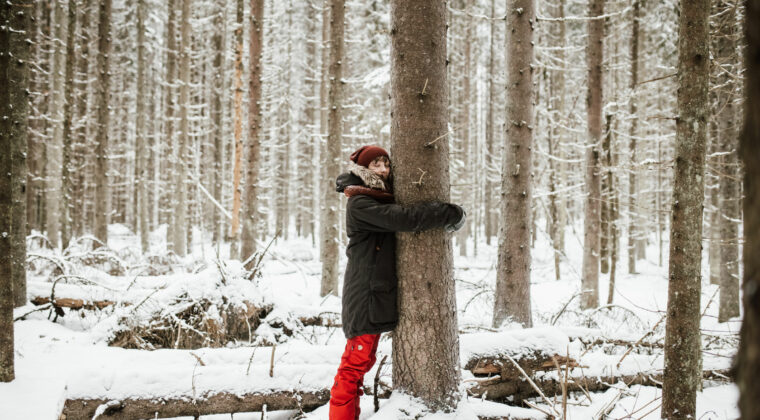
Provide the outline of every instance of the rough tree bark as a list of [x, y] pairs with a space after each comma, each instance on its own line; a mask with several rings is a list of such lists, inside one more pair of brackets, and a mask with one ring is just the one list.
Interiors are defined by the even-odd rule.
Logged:
[[[14, 68], [10, 69], [9, 78], [16, 83], [15, 89], [22, 88], [9, 95], [12, 104], [11, 115], [14, 124], [9, 134], [12, 138], [10, 151], [11, 157], [12, 206], [11, 217], [11, 253], [13, 293], [13, 302], [15, 307], [24, 306], [27, 300], [26, 291], [26, 278], [27, 190], [27, 166], [28, 118], [29, 110], [28, 93], [23, 91], [30, 83], [29, 69], [27, 63], [33, 59], [32, 46], [20, 42], [18, 35], [14, 34], [11, 38], [12, 52], [14, 58], [18, 60]], [[15, 2], [23, 13], [10, 21], [14, 29], [20, 29], [25, 39], [33, 38], [28, 34], [35, 30], [32, 17], [34, 9], [33, 2]], [[5, 83], [6, 89], [10, 89], [10, 83]]]
[[95, 236], [102, 244], [107, 244], [108, 238], [107, 228], [110, 209], [110, 189], [108, 175], [109, 102], [110, 79], [109, 68], [109, 58], [111, 47], [111, 0], [103, 0], [99, 3], [100, 11], [98, 29], [98, 47], [97, 70], [96, 98], [97, 122], [96, 146], [95, 155], [96, 159], [95, 180]]
[[[599, 289], [598, 280], [599, 276], [601, 191], [600, 182], [600, 154], [599, 147], [601, 139], [602, 97], [602, 72], [604, 21], [600, 19], [593, 19], [588, 22], [588, 28], [589, 36], [587, 50], [588, 75], [587, 116], [589, 142], [587, 146], [586, 157], [586, 172], [585, 177], [587, 193], [587, 197], [585, 205], [583, 258], [582, 271], [582, 284], [581, 307], [585, 309], [597, 307], [599, 300]], [[604, 0], [590, 0], [589, 16], [599, 16], [603, 14], [604, 6]]]
[[[394, 165], [394, 189], [397, 201], [402, 205], [431, 200], [448, 201], [450, 193], [447, 134], [448, 130], [446, 63], [446, 3], [434, 0], [416, 1], [392, 0], [391, 5], [391, 146]], [[393, 382], [395, 387], [420, 398], [433, 409], [452, 409], [459, 399], [458, 390], [460, 379], [456, 305], [453, 275], [451, 238], [440, 229], [419, 233], [398, 233], [397, 256], [399, 286], [399, 322], [393, 337]]]
[[743, 227], [745, 243], [743, 249], [744, 272], [743, 289], [744, 320], [740, 333], [740, 343], [735, 366], [736, 382], [740, 390], [739, 409], [743, 419], [760, 419], [760, 154], [758, 150], [760, 143], [760, 24], [760, 2], [756, 0], [745, 0], [745, 19], [744, 28], [747, 45], [745, 52], [746, 77], [745, 86], [745, 115], [744, 126], [740, 141], [740, 151], [744, 164], [744, 199], [743, 204], [744, 216]]
[[327, 153], [324, 160], [326, 182], [323, 187], [323, 197], [321, 237], [321, 250], [322, 272], [320, 295], [325, 296], [331, 294], [337, 295], [338, 283], [338, 256], [339, 236], [338, 219], [339, 195], [335, 193], [333, 185], [339, 171], [341, 155], [342, 131], [342, 106], [343, 96], [342, 65], [344, 45], [344, 21], [345, 7], [344, 0], [330, 0], [330, 28], [328, 121]]
[[27, 140], [28, 94], [28, 83], [30, 51], [31, 47], [27, 42], [31, 25], [32, 13], [34, 9], [32, 0], [5, 2], [0, 6], [0, 85], [4, 87], [0, 91], [0, 150], [12, 152], [0, 154], [0, 382], [10, 382], [15, 378], [14, 359], [14, 329], [13, 325], [14, 291], [14, 260], [20, 253], [14, 248], [24, 244], [24, 236], [18, 241], [15, 236], [26, 234], [23, 230], [19, 232], [13, 229], [13, 212], [18, 211], [25, 212], [25, 200], [14, 201], [13, 188], [24, 183], [14, 180], [13, 161], [19, 150]]
[[[260, 139], [262, 111], [260, 102], [262, 89], [261, 78], [262, 74], [261, 59], [263, 48], [263, 34], [264, 0], [251, 0], [250, 7], [251, 20], [249, 49], [250, 58], [248, 128], [248, 159], [246, 173], [245, 209], [243, 213], [243, 221], [241, 243], [241, 258], [249, 258], [256, 250], [255, 240], [256, 236], [256, 226], [258, 222], [258, 185], [261, 162], [261, 144]], [[254, 263], [252, 260], [247, 268], [253, 268]]]
[[234, 257], [238, 250], [237, 243], [240, 226], [239, 222], [242, 190], [240, 186], [242, 171], [242, 159], [243, 149], [242, 128], [243, 66], [243, 27], [244, 21], [243, 17], [244, 9], [244, 4], [243, 0], [237, 0], [236, 9], [236, 20], [237, 26], [235, 30], [235, 61], [234, 84], [235, 89], [234, 98], [234, 146], [233, 181], [233, 203], [232, 216], [229, 235], [229, 239], [231, 243], [230, 250], [231, 257]]
[[494, 304], [493, 326], [498, 327], [508, 318], [527, 327], [532, 327], [530, 289], [532, 170], [532, 152], [534, 112], [533, 93], [533, 36], [535, 16], [534, 0], [509, 0], [507, 4], [506, 35], [507, 87], [507, 109], [505, 117], [506, 137], [502, 153], [501, 224], [498, 253], [496, 290]]
[[705, 148], [707, 133], [709, 69], [709, 37], [708, 20], [710, 9], [710, 0], [683, 0], [679, 22], [678, 94], [677, 102], [678, 118], [676, 122], [676, 149], [673, 187], [668, 294], [663, 393], [661, 416], [668, 419], [696, 418], [696, 392], [700, 381], [701, 353], [700, 317], [702, 217], [703, 213]]

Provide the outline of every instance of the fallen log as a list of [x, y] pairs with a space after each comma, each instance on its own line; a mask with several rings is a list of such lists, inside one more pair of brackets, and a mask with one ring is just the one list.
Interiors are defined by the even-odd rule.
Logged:
[[[470, 395], [498, 402], [508, 402], [512, 404], [520, 404], [523, 400], [540, 396], [524, 377], [516, 375], [482, 379], [468, 390]], [[567, 384], [567, 392], [594, 392], [603, 391], [622, 381], [628, 386], [637, 385], [661, 387], [663, 378], [662, 372], [646, 372], [633, 375], [589, 377], [570, 377]], [[535, 383], [546, 396], [562, 395], [562, 383], [556, 379], [532, 378]], [[703, 380], [727, 380], [729, 373], [729, 369], [722, 370], [703, 370]]]
[[[306, 392], [283, 391], [266, 394], [249, 394], [239, 395], [228, 393], [220, 393], [197, 398], [190, 396], [170, 398], [113, 400], [104, 398], [94, 399], [70, 399], [65, 402], [60, 420], [72, 420], [109, 419], [120, 420], [165, 418], [262, 411], [264, 404], [268, 411], [295, 409], [306, 412], [326, 404], [330, 398], [329, 390], [323, 389], [318, 391]], [[99, 410], [99, 415], [94, 417]]]
[[[101, 309], [115, 304], [115, 302], [107, 300], [99, 301], [86, 301], [82, 299], [66, 298], [55, 298], [52, 305], [55, 307], [67, 308], [75, 310], [86, 309], [88, 310]], [[32, 299], [31, 303], [37, 306], [45, 305], [51, 302], [50, 297], [41, 297], [39, 296]]]

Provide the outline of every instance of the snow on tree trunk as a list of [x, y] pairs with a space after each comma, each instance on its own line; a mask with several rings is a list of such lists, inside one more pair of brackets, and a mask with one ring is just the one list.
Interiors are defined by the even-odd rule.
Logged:
[[661, 414], [664, 419], [696, 418], [696, 391], [700, 383], [701, 349], [700, 321], [702, 224], [704, 193], [704, 182], [705, 148], [707, 135], [709, 67], [709, 42], [708, 19], [711, 3], [707, 0], [693, 0], [682, 3], [679, 21], [678, 98], [678, 118], [676, 122], [676, 148], [673, 190], [670, 243], [669, 279], [665, 347], [665, 360], [662, 407]]
[[[601, 139], [602, 97], [602, 71], [604, 24], [602, 19], [593, 19], [588, 22], [588, 31], [589, 35], [587, 48], [588, 72], [587, 116], [588, 132], [589, 138], [586, 153], [586, 172], [585, 176], [587, 195], [585, 206], [582, 275], [582, 283], [581, 308], [586, 309], [598, 307], [599, 297], [599, 288], [598, 281], [599, 277], [601, 189], [600, 182], [600, 154], [599, 147]], [[599, 16], [603, 14], [604, 6], [604, 0], [590, 0], [589, 16]]]
[[[431, 200], [449, 200], [448, 124], [446, 66], [446, 2], [392, 0], [391, 5], [391, 145], [394, 168], [394, 189], [398, 203], [402, 205]], [[451, 238], [442, 229], [418, 233], [398, 233], [397, 256], [399, 322], [393, 336], [393, 382], [395, 387], [420, 398], [431, 408], [447, 410], [453, 409], [459, 398], [458, 391], [460, 379], [458, 338]]]
[[[261, 77], [262, 73], [261, 60], [263, 45], [263, 34], [264, 0], [251, 0], [250, 6], [251, 14], [250, 36], [249, 47], [250, 55], [248, 127], [248, 148], [247, 153], [248, 159], [246, 173], [245, 209], [243, 215], [243, 221], [241, 243], [241, 259], [248, 259], [256, 250], [255, 238], [257, 233], [256, 228], [258, 221], [258, 187], [261, 163], [261, 96], [262, 88]], [[252, 268], [254, 262], [251, 262], [248, 268]]]
[[95, 155], [96, 159], [95, 176], [95, 237], [105, 245], [108, 240], [108, 233], [107, 228], [110, 210], [110, 190], [108, 174], [109, 160], [108, 156], [109, 150], [109, 93], [110, 87], [109, 58], [111, 47], [111, 0], [102, 0], [99, 5], [98, 46], [96, 95], [97, 123], [96, 146]]
[[322, 218], [323, 222], [321, 240], [321, 251], [322, 271], [320, 295], [325, 296], [329, 294], [337, 295], [338, 281], [338, 249], [339, 245], [338, 208], [340, 204], [339, 197], [332, 187], [340, 169], [342, 134], [342, 105], [343, 99], [342, 62], [344, 55], [344, 23], [345, 5], [343, 0], [330, 0], [330, 31], [328, 115], [328, 134], [326, 155], [324, 160], [326, 182], [324, 184]]
[[740, 390], [739, 409], [743, 419], [760, 419], [760, 154], [757, 149], [760, 144], [760, 28], [757, 24], [760, 20], [760, 4], [756, 1], [746, 1], [744, 26], [747, 45], [745, 52], [745, 118], [743, 131], [740, 138], [740, 148], [739, 152], [744, 164], [744, 199], [743, 203], [744, 217], [743, 231], [744, 235], [743, 257], [744, 265], [743, 291], [744, 319], [740, 333], [740, 343], [736, 361], [736, 382]]
[[493, 326], [498, 327], [508, 318], [527, 327], [532, 327], [530, 289], [532, 173], [532, 150], [534, 123], [533, 84], [533, 27], [535, 19], [534, 0], [512, 0], [507, 3], [506, 35], [507, 87], [506, 136], [502, 154], [502, 173], [501, 228], [499, 232], [496, 290], [494, 304]]

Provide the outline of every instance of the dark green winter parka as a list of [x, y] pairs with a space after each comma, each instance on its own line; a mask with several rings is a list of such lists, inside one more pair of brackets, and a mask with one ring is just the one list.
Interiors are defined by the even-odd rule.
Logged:
[[395, 232], [414, 232], [443, 227], [451, 232], [463, 226], [465, 215], [462, 208], [452, 204], [435, 202], [404, 206], [393, 203], [392, 196], [381, 188], [372, 188], [368, 186], [384, 186], [382, 180], [368, 169], [352, 162], [348, 172], [339, 176], [336, 182], [337, 190], [349, 196], [346, 214], [346, 230], [349, 240], [346, 252], [348, 259], [344, 279], [342, 299], [342, 320], [343, 330], [347, 338], [368, 334], [377, 334], [393, 330], [398, 322], [396, 260], [395, 253], [396, 243]]

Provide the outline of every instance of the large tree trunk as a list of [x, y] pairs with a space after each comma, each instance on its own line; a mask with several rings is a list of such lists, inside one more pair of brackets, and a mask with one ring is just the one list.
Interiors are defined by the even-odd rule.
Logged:
[[[586, 157], [586, 172], [585, 177], [587, 193], [585, 208], [581, 307], [585, 309], [597, 307], [599, 300], [599, 287], [598, 280], [599, 276], [601, 191], [600, 180], [600, 154], [599, 147], [601, 139], [602, 97], [602, 71], [604, 22], [600, 18], [588, 21], [588, 30], [589, 36], [587, 49], [588, 75], [587, 117], [589, 142], [587, 146]], [[599, 16], [603, 14], [604, 6], [604, 0], [590, 0], [589, 16]]]
[[173, 242], [174, 246], [174, 252], [181, 257], [186, 255], [188, 251], [188, 246], [187, 189], [188, 164], [190, 144], [190, 131], [189, 118], [190, 98], [189, 94], [190, 72], [191, 38], [190, 28], [191, 6], [192, 0], [181, 0], [182, 4], [179, 75], [180, 79], [180, 96], [179, 100], [180, 110], [180, 126], [179, 141], [177, 147], [177, 160], [175, 164], [175, 180], [174, 185], [176, 192], [174, 205], [175, 221], [173, 232], [174, 236]]
[[[431, 200], [448, 201], [450, 192], [447, 135], [448, 129], [446, 66], [446, 2], [429, 0], [419, 1], [392, 0], [391, 5], [391, 143], [395, 179], [394, 186], [397, 201], [402, 205]], [[418, 397], [435, 409], [452, 409], [459, 399], [458, 388], [460, 380], [456, 304], [453, 275], [451, 238], [441, 229], [419, 233], [398, 233], [397, 256], [399, 286], [399, 322], [393, 337], [393, 382], [395, 387]]]
[[748, 0], [745, 3], [745, 34], [747, 42], [745, 61], [746, 91], [744, 129], [741, 136], [740, 151], [744, 164], [744, 198], [743, 205], [744, 215], [743, 228], [745, 242], [743, 248], [744, 271], [743, 288], [744, 319], [740, 333], [740, 343], [736, 361], [736, 382], [740, 390], [739, 409], [743, 419], [760, 419], [760, 154], [757, 149], [760, 144], [760, 24], [760, 2]]
[[237, 26], [235, 30], [235, 60], [234, 83], [235, 88], [234, 101], [234, 146], [233, 181], [233, 203], [232, 216], [229, 235], [230, 244], [230, 256], [234, 257], [239, 249], [237, 244], [240, 227], [239, 221], [240, 213], [242, 191], [240, 186], [242, 171], [242, 159], [243, 149], [242, 128], [243, 68], [243, 22], [244, 4], [243, 0], [237, 0], [236, 11], [236, 20]]
[[740, 315], [739, 310], [740, 301], [739, 294], [739, 248], [738, 221], [741, 217], [740, 208], [741, 196], [738, 178], [740, 173], [737, 151], [738, 142], [736, 126], [737, 113], [733, 104], [736, 99], [736, 86], [735, 79], [731, 72], [738, 70], [739, 59], [735, 41], [736, 33], [736, 4], [720, 0], [714, 5], [713, 10], [716, 21], [713, 25], [717, 30], [715, 43], [717, 47], [714, 54], [718, 70], [717, 82], [720, 87], [716, 92], [718, 111], [715, 115], [721, 152], [725, 153], [721, 160], [723, 164], [720, 168], [719, 185], [720, 206], [719, 215], [720, 248], [719, 283], [720, 287], [719, 306], [719, 323]]
[[110, 209], [110, 191], [108, 176], [109, 112], [109, 93], [110, 87], [109, 58], [111, 46], [111, 0], [101, 0], [100, 5], [100, 11], [98, 33], [97, 86], [97, 120], [95, 185], [95, 235], [98, 240], [107, 245], [108, 237], [107, 229]]
[[679, 22], [678, 99], [678, 118], [676, 122], [676, 145], [670, 249], [669, 278], [665, 348], [665, 365], [661, 416], [668, 419], [696, 418], [696, 392], [699, 384], [701, 360], [700, 356], [701, 338], [699, 322], [700, 318], [702, 218], [703, 213], [705, 144], [707, 135], [709, 66], [709, 42], [708, 19], [710, 8], [709, 0], [683, 0]]
[[506, 137], [502, 155], [502, 206], [497, 267], [497, 277], [493, 321], [494, 327], [498, 327], [506, 320], [510, 319], [527, 327], [532, 327], [530, 290], [532, 169], [532, 154], [534, 109], [533, 100], [533, 28], [535, 16], [534, 0], [510, 0], [507, 4], [506, 34], [507, 88]]
[[338, 283], [339, 239], [338, 215], [339, 197], [332, 188], [334, 181], [338, 175], [340, 165], [342, 136], [342, 108], [343, 96], [342, 65], [344, 45], [344, 19], [345, 9], [344, 0], [331, 0], [330, 7], [330, 30], [328, 124], [327, 152], [325, 158], [325, 174], [326, 180], [323, 193], [321, 248], [322, 272], [320, 295], [337, 294]]
[[146, 71], [145, 19], [147, 14], [146, 0], [138, 0], [137, 5], [137, 82], [136, 115], [136, 146], [135, 155], [137, 198], [137, 217], [139, 228], [141, 250], [145, 254], [149, 248], [148, 236], [149, 232], [148, 219], [147, 186], [148, 179], [147, 166], [148, 151], [146, 146], [147, 140], [145, 115], [147, 110]]
[[[241, 244], [241, 258], [249, 258], [256, 250], [255, 240], [256, 236], [256, 227], [258, 223], [258, 186], [261, 161], [261, 144], [260, 140], [262, 111], [260, 102], [262, 89], [261, 78], [262, 74], [261, 59], [263, 48], [263, 34], [264, 0], [251, 0], [251, 19], [249, 47], [250, 51], [249, 100], [248, 125], [249, 132], [248, 141], [248, 158], [246, 176], [245, 210], [243, 214], [243, 220]], [[255, 262], [251, 261], [248, 268], [252, 268]]]
[[[24, 12], [21, 16], [9, 17], [9, 22], [14, 29], [19, 31], [10, 36], [10, 50], [18, 62], [9, 70], [8, 79], [3, 84], [6, 90], [15, 89], [8, 95], [9, 102], [2, 102], [11, 104], [10, 115], [4, 109], [1, 115], [9, 115], [14, 125], [9, 128], [4, 127], [3, 130], [9, 130], [8, 135], [12, 137], [10, 146], [12, 203], [11, 220], [11, 251], [13, 306], [18, 307], [26, 304], [26, 245], [27, 223], [27, 157], [29, 98], [26, 90], [29, 85], [29, 61], [33, 59], [32, 46], [25, 43], [31, 37], [29, 33], [35, 30], [32, 20], [32, 13], [34, 9], [32, 2], [16, 2], [17, 7]], [[6, 229], [0, 228], [1, 233]], [[2, 25], [6, 24], [3, 18]]]
[[[3, 117], [0, 121], [0, 150], [4, 151], [0, 156], [0, 233], [0, 273], [0, 382], [10, 382], [15, 378], [14, 359], [14, 333], [13, 318], [14, 298], [14, 267], [23, 266], [12, 260], [19, 257], [21, 251], [16, 249], [19, 245], [24, 246], [25, 230], [14, 230], [14, 213], [25, 211], [23, 200], [14, 201], [14, 187], [23, 186], [24, 175], [20, 173], [14, 175], [14, 159], [27, 140], [28, 84], [30, 46], [27, 42], [31, 25], [33, 6], [32, 1], [26, 1], [4, 2], [0, 7], [0, 86], [0, 113]], [[20, 176], [21, 180], [15, 180], [13, 176]], [[16, 237], [21, 234], [20, 242]]]

